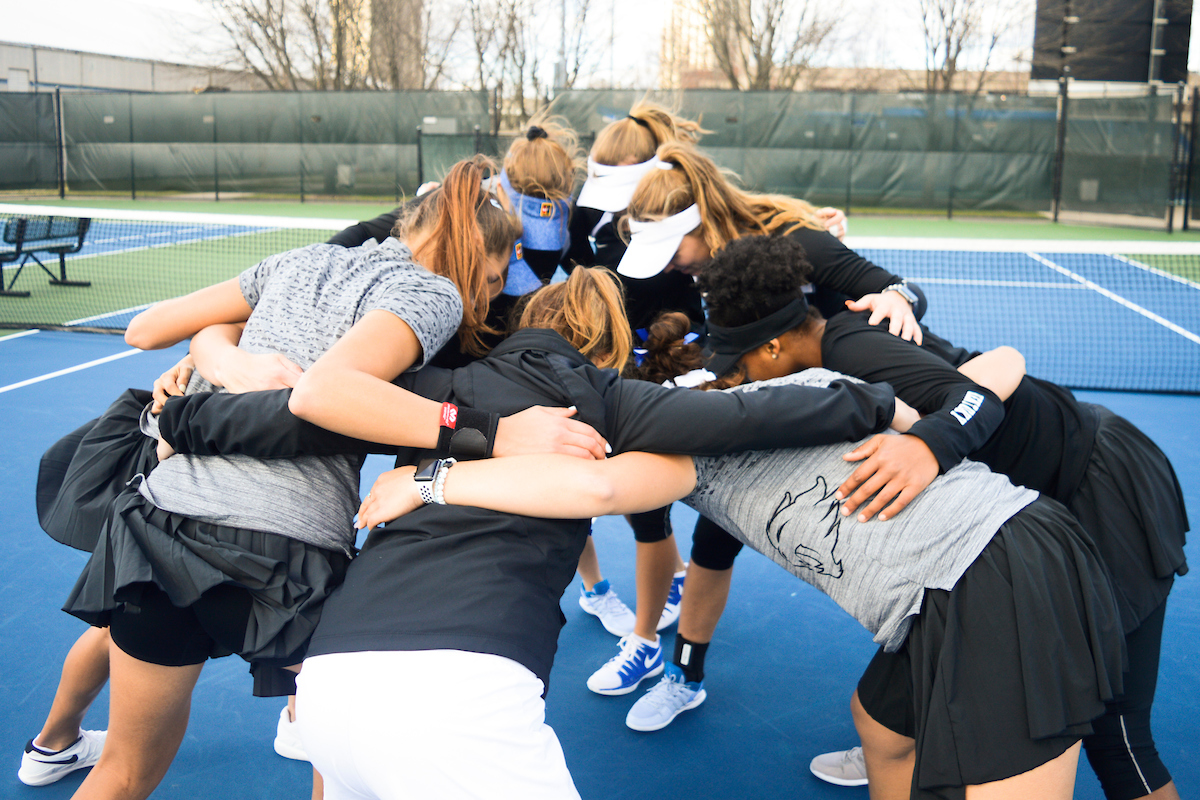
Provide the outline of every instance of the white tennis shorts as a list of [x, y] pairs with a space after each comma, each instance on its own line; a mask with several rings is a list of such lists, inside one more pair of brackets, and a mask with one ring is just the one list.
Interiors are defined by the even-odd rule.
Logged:
[[307, 658], [297, 679], [296, 721], [301, 739], [314, 766], [322, 774], [326, 800], [493, 798], [529, 800], [579, 800], [556, 734], [544, 721], [543, 683], [525, 667], [505, 657], [453, 650], [338, 653]]

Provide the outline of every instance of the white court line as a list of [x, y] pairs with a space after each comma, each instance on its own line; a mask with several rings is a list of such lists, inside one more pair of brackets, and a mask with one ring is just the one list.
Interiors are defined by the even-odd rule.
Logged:
[[34, 334], [39, 332], [39, 329], [30, 329], [6, 336], [0, 338], [0, 342], [9, 340], [13, 340]]
[[1129, 265], [1134, 267], [1173, 281], [1196, 289], [1200, 289], [1200, 284], [1194, 282], [1182, 277], [1148, 265], [1120, 254], [1113, 253], [1111, 257]]
[[1083, 290], [1087, 288], [1074, 283], [1022, 281], [1013, 281], [986, 279], [965, 279], [933, 278], [927, 277], [909, 277], [910, 282], [920, 285], [926, 284], [1007, 287], [1020, 288]]
[[1088, 288], [1141, 315], [1200, 345], [1200, 336], [1148, 310], [1073, 272], [1033, 252], [1026, 253], [1026, 255]]
[[6, 392], [92, 367], [120, 359], [125, 357], [144, 352], [143, 350], [133, 348], [129, 350], [68, 368], [33, 378], [6, 386], [0, 388], [0, 393]]

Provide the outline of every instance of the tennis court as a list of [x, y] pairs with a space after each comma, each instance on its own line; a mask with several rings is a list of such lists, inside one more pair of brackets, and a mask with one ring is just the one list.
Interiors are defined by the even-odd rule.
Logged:
[[[604, 698], [586, 690], [586, 677], [614, 653], [616, 640], [580, 610], [572, 587], [561, 603], [566, 618], [547, 701], [547, 718], [558, 734], [583, 798], [703, 797], [708, 798], [866, 798], [867, 790], [839, 788], [820, 782], [807, 771], [811, 756], [857, 743], [846, 705], [855, 681], [875, 649], [868, 633], [825, 597], [753, 553], [739, 558], [730, 603], [708, 656], [707, 702], [656, 734], [627, 730], [623, 718], [638, 694]], [[1197, 255], [1104, 245], [1105, 253], [1062, 251], [1044, 241], [986, 245], [988, 250], [934, 248], [925, 242], [880, 247], [864, 238], [850, 243], [876, 262], [911, 276], [931, 296], [930, 326], [957, 343], [980, 347], [1008, 342], [1026, 353], [1031, 373], [1070, 383], [1048, 370], [1087, 367], [1093, 384], [1117, 391], [1082, 391], [1079, 398], [1107, 405], [1145, 430], [1172, 459], [1194, 516], [1200, 505], [1200, 349]], [[146, 387], [183, 354], [182, 346], [155, 352], [134, 351], [113, 335], [45, 330], [0, 338], [0, 417], [5, 423], [0, 471], [5, 487], [1, 534], [8, 556], [0, 565], [3, 641], [0, 662], [0, 740], [9, 752], [8, 771], [0, 770], [0, 797], [68, 798], [83, 778], [77, 773], [50, 787], [26, 788], [15, 777], [22, 745], [39, 729], [51, 700], [64, 654], [84, 625], [58, 610], [78, 574], [85, 556], [52, 541], [39, 530], [32, 502], [38, 457], [56, 439], [99, 413], [127, 386]], [[253, 698], [245, 663], [233, 658], [209, 662], [196, 689], [190, 730], [155, 798], [306, 797], [308, 765], [279, 758], [270, 748], [281, 701]], [[1178, 582], [1168, 607], [1155, 721], [1159, 747], [1183, 795], [1200, 788], [1200, 761], [1193, 746], [1200, 677], [1194, 643], [1200, 635], [1200, 585], [1187, 577]], [[237, 273], [242, 258], [253, 258], [259, 237], [321, 233], [269, 226], [230, 238], [182, 221], [174, 248], [106, 221], [104, 239], [137, 236], [107, 252], [68, 261], [69, 274], [94, 266], [96, 281], [109, 279], [103, 259], [149, 259], [140, 269], [171, 271], [150, 257], [178, 249], [197, 254], [201, 268], [178, 268], [187, 281], [211, 282]], [[633, 594], [633, 545], [624, 520], [604, 517], [594, 527], [605, 573], [627, 597]], [[119, 328], [117, 314], [136, 305], [119, 292], [91, 316]], [[685, 557], [695, 513], [676, 504], [674, 522]], [[1099, 800], [1102, 794], [1085, 761], [1080, 764], [1077, 798]], [[84, 727], [105, 728], [107, 694], [98, 700]], [[362, 478], [367, 487], [388, 462], [373, 456]], [[254, 243], [236, 258], [220, 242]], [[90, 316], [64, 306], [64, 324]], [[38, 271], [21, 277], [38, 289], [46, 277]], [[4, 310], [23, 299], [2, 297]], [[1155, 391], [1127, 391], [1152, 384]], [[46, 287], [46, 293], [75, 287]]]

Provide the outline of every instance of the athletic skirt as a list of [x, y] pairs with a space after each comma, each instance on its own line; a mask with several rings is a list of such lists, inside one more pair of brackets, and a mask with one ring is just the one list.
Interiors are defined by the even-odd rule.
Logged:
[[91, 553], [102, 529], [111, 516], [113, 502], [137, 474], [146, 474], [157, 465], [156, 441], [139, 430], [140, 413], [153, 398], [150, 392], [128, 389], [101, 416], [87, 423], [55, 443], [41, 459], [37, 482], [36, 499], [39, 523], [54, 540]]
[[[166, 593], [173, 605], [184, 609], [197, 601], [205, 591], [223, 583], [248, 589], [253, 601], [243, 646], [236, 652], [247, 660], [281, 665], [299, 663], [320, 616], [323, 601], [343, 579], [350, 558], [341, 552], [324, 549], [288, 537], [206, 523], [161, 510], [131, 487], [118, 496], [111, 515], [104, 525], [92, 554], [63, 609], [92, 625], [107, 626], [112, 611], [122, 602], [137, 605], [143, 585], [153, 584]], [[230, 654], [226, 652], [212, 652], [212, 658]]]
[[951, 591], [928, 590], [904, 646], [897, 653], [878, 652], [860, 681], [859, 698], [868, 714], [886, 727], [916, 740], [913, 798], [963, 798], [965, 786], [990, 782], [1023, 773], [1059, 756], [1091, 730], [1090, 721], [1105, 713], [1105, 702], [1121, 693], [1125, 656], [1121, 624], [1109, 578], [1092, 543], [1060, 504], [1041, 498], [1007, 521]]
[[1103, 406], [1080, 404], [1096, 416], [1098, 426], [1092, 454], [1080, 484], [1067, 506], [1094, 540], [1111, 575], [1126, 634], [1136, 628], [1166, 600], [1176, 574], [1183, 575], [1188, 571], [1184, 550], [1185, 534], [1189, 527], [1182, 493], [1175, 473], [1167, 457], [1139, 428]]

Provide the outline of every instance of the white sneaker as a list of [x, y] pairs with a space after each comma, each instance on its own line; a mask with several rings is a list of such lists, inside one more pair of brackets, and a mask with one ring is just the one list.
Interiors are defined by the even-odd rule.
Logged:
[[286, 704], [281, 710], [280, 716], [277, 726], [277, 734], [274, 740], [274, 749], [277, 754], [286, 758], [302, 761], [310, 761], [296, 728], [296, 723], [290, 719]]
[[680, 606], [686, 573], [686, 569], [674, 574], [668, 598], [659, 621], [656, 627], [656, 631], [661, 631], [677, 621], [680, 614]]
[[587, 680], [587, 687], [597, 694], [614, 696], [627, 694], [635, 689], [644, 680], [662, 673], [664, 666], [661, 638], [656, 636], [656, 642], [649, 642], [634, 634], [630, 634], [620, 640], [618, 654], [608, 661]]
[[635, 703], [627, 714], [626, 724], [630, 729], [647, 732], [659, 730], [669, 725], [679, 713], [696, 707], [706, 700], [706, 692], [703, 687], [703, 682], [686, 682], [681, 669], [674, 664], [667, 664], [665, 676]]
[[71, 772], [93, 766], [100, 758], [107, 732], [81, 730], [79, 739], [70, 746], [60, 751], [48, 751], [34, 745], [32, 739], [28, 742], [23, 753], [21, 766], [18, 772], [18, 778], [28, 786], [41, 786], [56, 782]]
[[623, 637], [632, 633], [636, 622], [635, 614], [619, 599], [615, 590], [611, 588], [609, 581], [606, 579], [596, 583], [591, 592], [581, 586], [580, 605], [585, 612], [599, 618], [606, 630], [618, 637]]
[[862, 747], [858, 746], [845, 751], [830, 752], [817, 756], [811, 761], [810, 770], [817, 777], [827, 782], [841, 786], [860, 786], [867, 785], [868, 781]]

